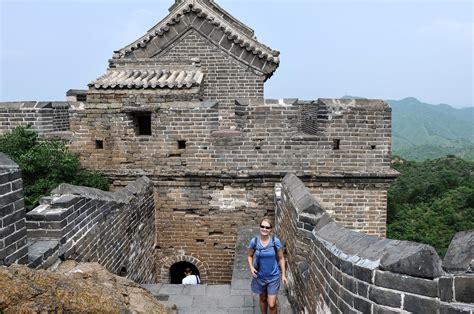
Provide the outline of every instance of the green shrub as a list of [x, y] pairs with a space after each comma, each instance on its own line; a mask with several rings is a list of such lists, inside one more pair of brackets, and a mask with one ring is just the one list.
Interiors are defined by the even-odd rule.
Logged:
[[65, 142], [56, 140], [52, 141], [38, 141], [38, 134], [30, 126], [26, 127], [18, 127], [13, 131], [4, 135], [0, 136], [0, 151], [9, 156], [12, 160], [16, 162], [21, 169], [25, 194], [25, 204], [28, 211], [38, 205], [38, 201], [42, 196], [49, 195], [52, 189], [56, 188], [59, 184], [64, 183], [92, 187], [104, 190], [108, 189], [109, 182], [103, 175], [97, 172], [80, 169], [80, 164], [78, 158], [67, 150]]

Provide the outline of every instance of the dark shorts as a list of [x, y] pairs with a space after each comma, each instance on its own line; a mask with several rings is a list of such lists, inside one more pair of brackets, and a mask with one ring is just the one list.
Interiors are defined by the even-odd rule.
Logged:
[[271, 279], [253, 278], [251, 284], [251, 288], [252, 292], [258, 294], [277, 295], [280, 288], [280, 278], [278, 275], [278, 277]]

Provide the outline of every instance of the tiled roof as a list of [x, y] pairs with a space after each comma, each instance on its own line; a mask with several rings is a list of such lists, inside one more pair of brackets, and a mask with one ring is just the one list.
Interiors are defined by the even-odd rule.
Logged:
[[139, 89], [143, 88], [144, 89], [148, 88], [152, 89], [159, 88], [190, 88], [201, 84], [203, 77], [203, 72], [196, 70], [165, 70], [135, 69], [109, 69], [106, 74], [100, 77], [96, 80], [89, 83], [89, 87], [93, 87], [97, 89], [130, 89], [135, 88]]
[[[269, 63], [273, 64], [271, 72], [275, 70], [279, 63], [279, 52], [271, 49], [259, 42], [253, 35], [253, 31], [240, 25], [241, 23], [236, 20], [212, 1], [196, 0], [184, 0], [174, 5], [170, 14], [151, 29], [143, 36], [131, 44], [115, 52], [113, 58], [120, 59], [129, 56], [135, 50], [146, 47], [149, 42], [156, 37], [163, 37], [175, 25], [183, 21], [183, 17], [187, 14], [194, 13], [200, 18], [203, 19], [222, 32], [227, 39], [234, 43], [234, 45], [246, 50], [260, 59]], [[168, 38], [165, 38], [164, 42], [168, 42]]]

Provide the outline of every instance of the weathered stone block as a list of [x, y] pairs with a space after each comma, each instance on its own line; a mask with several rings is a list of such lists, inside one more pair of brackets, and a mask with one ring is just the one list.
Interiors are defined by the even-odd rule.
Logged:
[[368, 283], [372, 283], [373, 270], [362, 267], [357, 265], [353, 265], [354, 277], [358, 279]]
[[423, 279], [387, 272], [375, 271], [375, 285], [386, 288], [399, 290], [430, 297], [438, 297], [438, 283], [432, 280]]
[[439, 297], [441, 301], [445, 301], [450, 302], [453, 300], [454, 293], [453, 295], [453, 278], [451, 277], [441, 277], [440, 276], [438, 285], [439, 287]]
[[439, 313], [442, 314], [470, 314], [473, 312], [466, 308], [461, 308], [460, 305], [455, 305], [445, 304], [441, 304], [439, 309]]
[[24, 230], [20, 230], [4, 238], [4, 243], [5, 247], [7, 247], [13, 243], [20, 241], [22, 239], [26, 238], [26, 229], [22, 229]]
[[380, 289], [376, 287], [371, 287], [369, 290], [369, 299], [374, 302], [381, 305], [385, 305], [391, 307], [400, 308], [401, 306], [401, 294], [394, 291]]
[[372, 308], [373, 304], [366, 299], [361, 298], [357, 297], [354, 297], [354, 308], [363, 313], [372, 313]]
[[404, 274], [417, 277], [433, 279], [439, 277], [442, 272], [440, 259], [433, 247], [424, 244], [420, 244], [406, 241], [402, 241], [400, 244], [390, 249], [383, 257], [380, 262], [380, 269], [390, 271], [396, 273]]
[[372, 314], [396, 314], [403, 313], [405, 312], [401, 310], [397, 310], [390, 308], [378, 305], [374, 305]]
[[439, 308], [439, 301], [436, 299], [421, 298], [413, 295], [407, 294], [405, 296], [403, 309], [415, 313], [425, 313], [427, 314], [436, 313], [438, 308]]
[[54, 209], [59, 209], [57, 208], [65, 209], [70, 207], [75, 204], [78, 200], [78, 199], [76, 196], [72, 195], [63, 195], [57, 199], [53, 199], [51, 203], [51, 208]]
[[4, 239], [8, 236], [12, 234], [15, 230], [15, 226], [12, 224], [8, 224], [10, 225], [7, 225], [3, 228], [0, 229], [0, 239]]
[[474, 260], [474, 230], [469, 230], [471, 231], [457, 232], [450, 244], [443, 261], [443, 268], [448, 271], [468, 271], [470, 266], [471, 261]]
[[454, 296], [455, 300], [459, 302], [470, 303], [474, 303], [474, 276], [459, 276], [455, 278], [454, 279]]
[[13, 203], [22, 198], [23, 198], [23, 191], [21, 190], [22, 191], [18, 191], [7, 194], [1, 196], [1, 200], [3, 204], [8, 204]]

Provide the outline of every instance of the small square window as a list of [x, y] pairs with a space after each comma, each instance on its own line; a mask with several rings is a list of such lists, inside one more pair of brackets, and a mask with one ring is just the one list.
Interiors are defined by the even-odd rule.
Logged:
[[96, 139], [95, 144], [96, 149], [102, 149], [104, 148], [103, 143], [103, 141], [101, 140], [97, 140]]
[[333, 150], [339, 150], [340, 148], [340, 139], [334, 139], [333, 142]]
[[184, 140], [179, 140], [178, 143], [178, 149], [186, 149], [186, 141]]
[[134, 118], [135, 126], [136, 130], [136, 134], [140, 136], [141, 135], [152, 135], [151, 122], [151, 113], [147, 113], [149, 114], [145, 114], [135, 115]]

